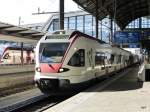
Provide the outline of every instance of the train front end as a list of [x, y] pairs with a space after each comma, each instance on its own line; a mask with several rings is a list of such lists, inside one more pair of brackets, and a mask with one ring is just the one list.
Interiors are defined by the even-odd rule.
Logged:
[[53, 90], [54, 91], [69, 85], [69, 80], [64, 78], [65, 74], [70, 70], [67, 68], [63, 68], [63, 62], [65, 58], [65, 56], [69, 47], [70, 41], [69, 43], [68, 35], [51, 35], [49, 38], [45, 37], [38, 42], [36, 49], [36, 60], [35, 75], [34, 79], [37, 85], [42, 92], [48, 92]]

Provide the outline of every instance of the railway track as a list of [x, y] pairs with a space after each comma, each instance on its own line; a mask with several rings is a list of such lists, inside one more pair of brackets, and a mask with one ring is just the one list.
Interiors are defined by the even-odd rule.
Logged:
[[47, 97], [42, 99], [36, 102], [30, 104], [21, 108], [17, 109], [14, 110], [14, 112], [18, 111], [19, 112], [41, 112], [59, 103], [69, 98], [71, 96], [49, 96]]
[[35, 90], [31, 90], [27, 92], [25, 92], [21, 94], [19, 93], [13, 96], [9, 96], [5, 98], [1, 98], [0, 101], [0, 112], [31, 112], [33, 111], [40, 112], [57, 104], [62, 101], [63, 101], [68, 98], [72, 96], [70, 95], [54, 95], [56, 96], [52, 95], [46, 95], [41, 93], [38, 89], [33, 89]]
[[34, 72], [29, 72], [30, 71], [26, 72], [18, 73], [1, 74], [0, 77], [0, 97], [2, 97], [12, 94], [16, 93], [30, 89], [35, 88], [33, 79], [34, 75]]

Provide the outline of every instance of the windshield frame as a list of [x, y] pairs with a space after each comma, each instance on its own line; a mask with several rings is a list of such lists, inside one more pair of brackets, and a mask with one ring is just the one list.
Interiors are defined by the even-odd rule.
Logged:
[[[39, 62], [42, 63], [62, 63], [62, 61], [68, 48], [69, 48], [70, 43], [68, 42], [57, 42], [53, 43], [42, 43], [40, 44], [39, 53]], [[43, 58], [48, 58], [44, 60], [42, 57], [43, 56], [43, 52], [45, 52], [45, 57]], [[50, 56], [50, 54], [48, 53], [47, 55], [47, 52], [52, 52], [53, 54]], [[56, 56], [55, 55], [56, 53], [60, 55]], [[59, 61], [54, 61], [58, 58]], [[53, 51], [57, 50], [56, 51], [56, 52]], [[61, 48], [62, 46], [62, 50]], [[51, 57], [47, 57], [49, 56]], [[52, 48], [49, 48], [50, 47]]]

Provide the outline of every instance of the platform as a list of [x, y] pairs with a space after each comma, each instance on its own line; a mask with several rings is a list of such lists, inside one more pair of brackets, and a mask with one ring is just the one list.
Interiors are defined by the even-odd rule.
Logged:
[[127, 69], [122, 76], [122, 73], [121, 75], [118, 79], [114, 80], [115, 79], [108, 81], [113, 83], [108, 83], [107, 85], [103, 86], [100, 84], [96, 85], [95, 87], [88, 90], [84, 92], [82, 92], [59, 104], [45, 111], [46, 112], [150, 112], [150, 82], [146, 82], [142, 83], [143, 82], [137, 82], [137, 77], [138, 67], [133, 67], [135, 68], [130, 68], [127, 72]]
[[30, 72], [34, 71], [35, 65], [0, 65], [0, 75], [13, 73], [17, 73], [26, 72]]

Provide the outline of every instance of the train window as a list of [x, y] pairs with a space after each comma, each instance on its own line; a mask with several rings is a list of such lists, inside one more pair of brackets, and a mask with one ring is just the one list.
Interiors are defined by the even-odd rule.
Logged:
[[111, 63], [111, 54], [106, 52], [105, 55], [105, 63], [106, 65]]
[[116, 57], [112, 54], [111, 53], [110, 63], [113, 64], [114, 62], [114, 57]]
[[40, 52], [39, 50], [40, 54], [40, 58], [39, 56], [40, 60], [40, 62], [43, 63], [60, 63], [65, 53], [65, 52], [67, 49], [69, 45], [69, 43], [42, 43], [40, 47]]
[[95, 59], [95, 65], [104, 65], [105, 55], [104, 53], [96, 52]]
[[68, 63], [68, 65], [73, 66], [79, 67], [84, 66], [85, 66], [85, 50], [83, 49], [79, 49], [71, 58]]
[[118, 55], [117, 58], [118, 56], [117, 64], [121, 63], [121, 59], [122, 55]]
[[4, 59], [9, 59], [10, 58], [9, 53], [6, 53], [4, 57]]

